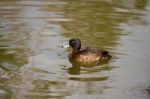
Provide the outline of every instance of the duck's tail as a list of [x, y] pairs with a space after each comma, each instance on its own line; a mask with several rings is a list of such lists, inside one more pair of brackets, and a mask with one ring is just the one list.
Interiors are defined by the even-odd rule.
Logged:
[[109, 53], [108, 51], [102, 51], [102, 57], [105, 59], [111, 59], [112, 57]]

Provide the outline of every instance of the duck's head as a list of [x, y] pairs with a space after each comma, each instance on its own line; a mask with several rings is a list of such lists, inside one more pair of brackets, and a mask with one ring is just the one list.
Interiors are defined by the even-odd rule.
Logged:
[[70, 39], [69, 42], [69, 46], [73, 48], [73, 50], [80, 50], [81, 48], [81, 41], [77, 38], [72, 38], [74, 39]]

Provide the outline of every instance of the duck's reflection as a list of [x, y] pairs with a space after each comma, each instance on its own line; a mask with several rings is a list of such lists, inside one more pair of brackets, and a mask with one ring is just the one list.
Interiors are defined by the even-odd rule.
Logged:
[[69, 74], [74, 75], [79, 75], [81, 70], [81, 66], [77, 65], [78, 66], [73, 66], [67, 69]]

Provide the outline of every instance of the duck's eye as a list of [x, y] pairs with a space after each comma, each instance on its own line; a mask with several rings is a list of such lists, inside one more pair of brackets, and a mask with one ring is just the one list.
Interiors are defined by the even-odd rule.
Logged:
[[76, 44], [75, 43], [74, 39], [73, 41], [71, 41], [72, 44]]

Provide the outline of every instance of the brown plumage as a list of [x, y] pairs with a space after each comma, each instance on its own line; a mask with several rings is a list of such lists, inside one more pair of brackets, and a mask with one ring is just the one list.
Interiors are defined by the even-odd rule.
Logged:
[[105, 51], [95, 48], [91, 48], [87, 47], [83, 49], [81, 49], [81, 41], [79, 39], [75, 38], [70, 40], [69, 39], [69, 44], [72, 48], [73, 49], [71, 53], [69, 55], [69, 60], [72, 62], [85, 63], [83, 64], [90, 63], [91, 63], [99, 61], [105, 59], [105, 60], [109, 60], [111, 57], [107, 51]]

